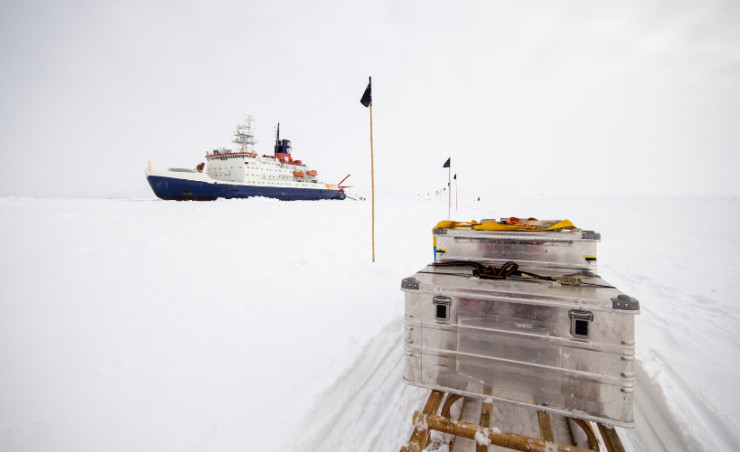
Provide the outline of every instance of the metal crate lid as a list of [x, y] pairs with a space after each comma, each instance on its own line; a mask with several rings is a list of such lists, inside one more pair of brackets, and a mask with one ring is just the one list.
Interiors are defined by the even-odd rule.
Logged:
[[575, 240], [587, 240], [600, 241], [600, 234], [594, 231], [578, 229], [570, 220], [538, 220], [534, 218], [522, 219], [514, 217], [508, 217], [498, 221], [491, 219], [473, 220], [469, 222], [449, 221], [440, 221], [433, 230], [434, 235], [442, 235], [446, 234], [458, 237], [511, 237], [520, 240], [533, 240], [542, 241], [543, 239], [556, 241]]
[[500, 240], [515, 240], [521, 242], [531, 241], [532, 242], [561, 242], [584, 241], [600, 241], [601, 237], [600, 233], [588, 230], [581, 230], [577, 229], [573, 230], [564, 229], [555, 231], [489, 231], [466, 228], [436, 228], [432, 230], [435, 236], [439, 236], [443, 235], [458, 238], [470, 238]]
[[[401, 289], [406, 292], [432, 293], [453, 296], [463, 296], [484, 299], [506, 300], [514, 303], [558, 305], [600, 311], [608, 311], [629, 314], [639, 314], [639, 301], [626, 295], [596, 275], [587, 271], [578, 273], [582, 281], [580, 285], [562, 284], [556, 281], [550, 281], [522, 278], [509, 277], [505, 279], [482, 279], [475, 277], [469, 267], [440, 267], [430, 264], [410, 277], [403, 280]], [[575, 273], [566, 269], [559, 269], [539, 267], [520, 267], [527, 272], [539, 275], [559, 278]]]

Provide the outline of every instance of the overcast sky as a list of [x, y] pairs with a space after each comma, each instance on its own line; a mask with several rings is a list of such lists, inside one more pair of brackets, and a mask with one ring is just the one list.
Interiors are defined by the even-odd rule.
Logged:
[[294, 155], [319, 171], [320, 179], [336, 183], [348, 173], [356, 191], [370, 195], [369, 111], [358, 102], [372, 74], [376, 189], [380, 195], [414, 195], [444, 187], [448, 177], [442, 165], [450, 155], [463, 197], [509, 194], [740, 194], [740, 1], [385, 1], [193, 1], [8, 0], [0, 4], [0, 196], [154, 198], [143, 175], [148, 159], [154, 168], [195, 167], [209, 149], [230, 144], [235, 125], [247, 114], [254, 115], [259, 153], [271, 152], [276, 122], [281, 122], [281, 136], [293, 141]]

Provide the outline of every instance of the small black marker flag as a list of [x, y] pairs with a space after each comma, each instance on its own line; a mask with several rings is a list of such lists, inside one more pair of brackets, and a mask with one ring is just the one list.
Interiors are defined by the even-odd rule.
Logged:
[[456, 180], [456, 173], [453, 177], [454, 180]]
[[448, 158], [446, 162], [444, 163], [443, 168], [449, 168], [451, 163], [451, 158]]
[[368, 107], [372, 105], [372, 94], [371, 81], [371, 77], [369, 77], [369, 82], [365, 91], [361, 99], [361, 103], [366, 107]]

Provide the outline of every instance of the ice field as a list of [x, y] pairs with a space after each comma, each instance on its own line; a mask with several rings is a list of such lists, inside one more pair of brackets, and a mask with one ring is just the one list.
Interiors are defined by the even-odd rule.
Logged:
[[[403, 294], [399, 282], [433, 260], [431, 227], [447, 216], [447, 202], [380, 198], [376, 206], [376, 263], [371, 262], [370, 202], [349, 201], [289, 202], [261, 199], [191, 202], [1, 198], [0, 211], [0, 451], [222, 451], [319, 450], [394, 451], [409, 439], [412, 412], [422, 408], [428, 392], [402, 383]], [[636, 319], [637, 377], [634, 430], [618, 429], [628, 451], [735, 450], [740, 442], [740, 313], [737, 257], [740, 253], [740, 197], [620, 198], [537, 198], [464, 201], [452, 219], [465, 220], [514, 216], [572, 220], [576, 226], [601, 232], [597, 272], [607, 281], [640, 301], [641, 313]]]

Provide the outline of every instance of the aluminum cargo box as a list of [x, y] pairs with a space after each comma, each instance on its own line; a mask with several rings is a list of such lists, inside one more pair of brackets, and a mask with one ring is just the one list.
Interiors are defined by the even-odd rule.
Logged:
[[[552, 281], [516, 280], [483, 280], [471, 277], [469, 267], [435, 267], [431, 265], [402, 281], [402, 289], [405, 293], [404, 380], [413, 385], [466, 395], [482, 396], [531, 406], [569, 416], [598, 421], [625, 427], [633, 426], [634, 356], [634, 316], [639, 313], [639, 303], [609, 285], [597, 276], [584, 276], [581, 286], [560, 285]], [[536, 274], [555, 276], [564, 272], [531, 267], [525, 269]]]
[[601, 235], [595, 232], [582, 230], [532, 231], [483, 231], [466, 228], [435, 228], [433, 241], [435, 262], [466, 260], [498, 264], [513, 260], [521, 265], [578, 269], [596, 271], [596, 247]]

